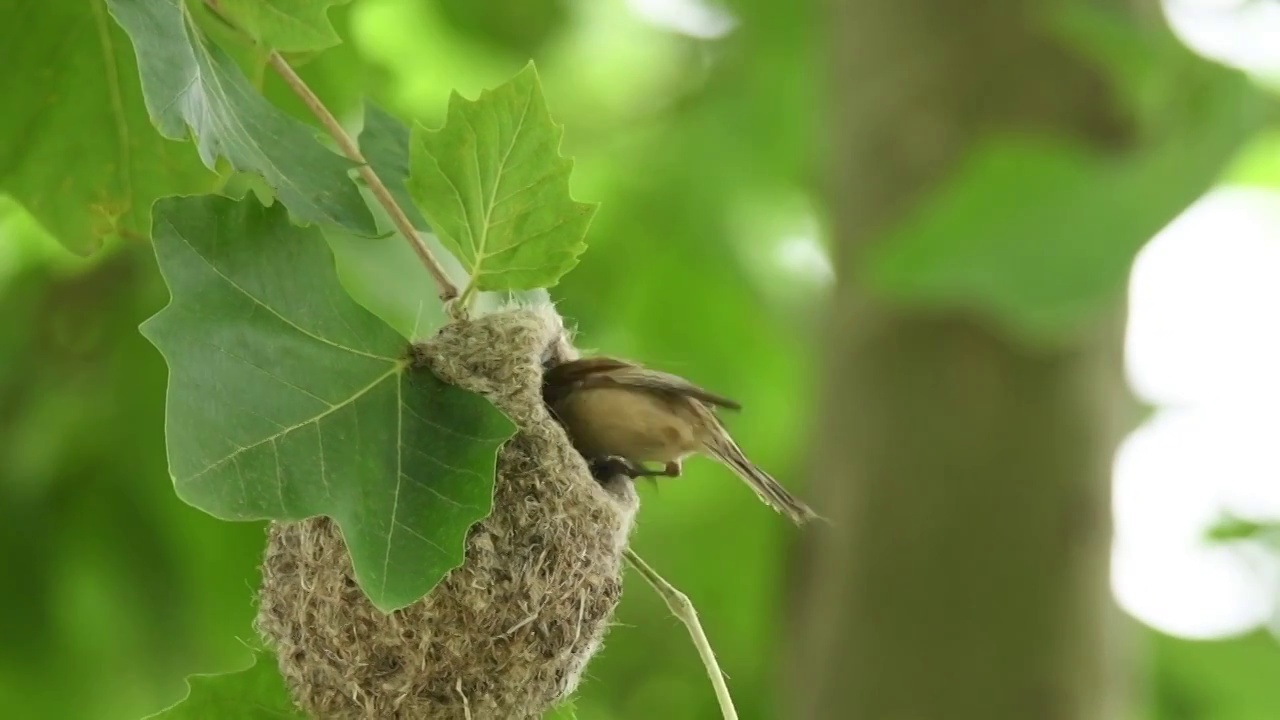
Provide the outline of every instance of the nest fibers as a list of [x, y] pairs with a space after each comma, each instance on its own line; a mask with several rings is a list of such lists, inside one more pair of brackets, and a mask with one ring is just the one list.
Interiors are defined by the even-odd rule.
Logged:
[[622, 555], [639, 502], [629, 481], [597, 482], [543, 403], [541, 393], [542, 365], [577, 357], [558, 316], [550, 306], [511, 309], [444, 327], [435, 338], [414, 348], [415, 358], [445, 381], [484, 395], [511, 418], [519, 430], [499, 451], [493, 513], [469, 531], [465, 563], [450, 573], [424, 600], [386, 616], [375, 608], [358, 588], [340, 531], [327, 517], [270, 526], [256, 626], [274, 648], [296, 703], [318, 718], [402, 718], [408, 720], [518, 720], [538, 717], [573, 692], [590, 657], [597, 651], [621, 594]]

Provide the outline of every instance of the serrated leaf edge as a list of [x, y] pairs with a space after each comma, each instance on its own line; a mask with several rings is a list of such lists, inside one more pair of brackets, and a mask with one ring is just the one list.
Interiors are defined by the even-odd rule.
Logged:
[[[600, 203], [578, 201], [567, 188], [566, 196], [572, 207], [561, 222], [519, 242], [492, 253], [485, 252], [493, 207], [542, 180], [540, 179], [509, 194], [500, 200], [492, 196], [486, 205], [483, 226], [484, 236], [477, 244], [470, 222], [464, 223], [468, 240], [474, 253], [474, 262], [468, 262], [461, 243], [445, 234], [437, 218], [426, 208], [418, 207], [442, 242], [457, 246], [458, 259], [469, 275], [469, 283], [462, 296], [467, 298], [474, 290], [516, 290], [536, 288], [495, 288], [481, 286], [480, 278], [521, 270], [539, 270], [543, 268], [510, 268], [498, 271], [484, 270], [484, 261], [515, 249], [537, 237], [551, 232], [585, 215], [584, 238]], [[451, 91], [444, 124], [437, 128], [429, 128], [415, 120], [412, 130], [420, 135], [437, 136], [444, 132], [462, 107], [479, 105], [506, 86], [513, 85], [526, 75], [533, 76], [530, 91], [510, 143], [498, 165], [498, 177], [516, 145], [536, 95], [543, 96], [541, 82], [534, 62], [530, 61], [517, 73], [501, 85], [481, 90], [475, 100], [469, 100], [456, 90]], [[578, 263], [587, 246], [585, 239], [580, 239], [572, 246], [559, 249], [551, 255], [567, 256], [563, 262], [553, 262], [548, 258], [547, 267], [563, 267], [557, 279], [546, 285], [553, 286]], [[561, 154], [564, 124], [556, 121], [548, 110], [547, 117], [555, 134], [553, 162], [562, 166], [566, 184], [575, 166], [574, 158]], [[462, 194], [449, 175], [442, 170], [438, 161], [431, 153], [425, 155], [450, 186], [464, 218], [468, 216]], [[495, 197], [500, 183], [495, 181], [492, 193]], [[410, 153], [414, 144], [411, 132]], [[554, 168], [552, 174], [558, 173], [560, 168]], [[479, 177], [478, 157], [475, 158]]]

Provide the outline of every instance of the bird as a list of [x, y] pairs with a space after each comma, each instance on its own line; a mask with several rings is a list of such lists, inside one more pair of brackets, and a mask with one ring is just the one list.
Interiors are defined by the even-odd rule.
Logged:
[[[544, 372], [543, 399], [578, 451], [592, 465], [623, 473], [629, 477], [680, 477], [685, 458], [697, 454], [707, 455], [733, 470], [765, 503], [798, 525], [820, 518], [816, 513], [745, 456], [718, 416], [715, 409], [740, 410], [740, 403], [709, 391], [681, 377], [614, 357], [594, 356], [560, 362]], [[649, 469], [645, 463], [662, 463], [662, 470]]]

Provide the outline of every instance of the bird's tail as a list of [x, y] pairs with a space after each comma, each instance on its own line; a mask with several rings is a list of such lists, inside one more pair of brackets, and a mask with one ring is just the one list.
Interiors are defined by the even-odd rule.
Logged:
[[722, 427], [705, 442], [708, 453], [733, 470], [752, 488], [762, 501], [797, 524], [802, 524], [820, 518], [815, 512], [781, 485], [771, 476], [751, 462]]

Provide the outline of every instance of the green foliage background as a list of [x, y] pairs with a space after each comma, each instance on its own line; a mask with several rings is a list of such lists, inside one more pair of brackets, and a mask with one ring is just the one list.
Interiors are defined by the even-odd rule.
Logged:
[[[600, 204], [579, 266], [553, 291], [563, 313], [580, 324], [584, 345], [652, 362], [733, 395], [749, 409], [733, 427], [760, 464], [788, 480], [807, 471], [802, 449], [827, 275], [775, 262], [778, 245], [793, 236], [821, 234], [820, 175], [823, 64], [816, 3], [730, 2], [741, 26], [724, 40], [701, 41], [647, 25], [618, 1], [365, 0], [330, 13], [346, 43], [302, 64], [302, 73], [344, 120], [358, 116], [362, 94], [399, 115], [438, 127], [453, 89], [472, 99], [536, 60], [552, 113], [566, 126], [564, 153], [575, 158], [574, 198]], [[181, 503], [167, 478], [163, 433], [166, 366], [136, 328], [167, 301], [151, 248], [128, 232], [91, 259], [71, 259], [17, 203], [0, 197], [0, 560], [0, 709], [6, 717], [126, 720], [159, 710], [184, 695], [186, 674], [245, 668], [262, 525], [219, 522]], [[790, 529], [711, 463], [693, 461], [681, 481], [641, 489], [644, 505], [635, 547], [695, 601], [746, 719], [777, 718], [779, 647]], [[81, 18], [23, 26], [24, 8], [0, 12], [0, 56], [9, 60], [0, 93], [16, 111], [0, 122], [0, 165], [32, 185], [55, 173], [90, 187], [111, 173], [130, 172], [135, 196], [212, 187], [192, 148], [151, 136], [124, 151], [112, 120], [59, 104], [82, 88], [100, 87], [99, 32], [114, 39], [129, 123], [148, 129], [127, 44], [118, 28]], [[646, 587], [631, 578], [617, 624], [589, 671], [576, 707], [582, 720], [698, 720], [716, 716], [714, 700], [684, 631]], [[1150, 634], [1137, 716], [1154, 720], [1264, 720], [1280, 713], [1280, 648], [1266, 635], [1198, 644]], [[1232, 170], [1248, 182], [1275, 184], [1280, 176], [1280, 148], [1272, 134], [1247, 151]], [[98, 226], [126, 205], [106, 198], [99, 218], [58, 206], [64, 220], [49, 231]], [[266, 95], [299, 120], [308, 121], [304, 109], [268, 73]], [[19, 145], [15, 129], [23, 120], [41, 127], [40, 141]], [[5, 190], [36, 209], [6, 180]], [[147, 227], [135, 217], [123, 229]]]

